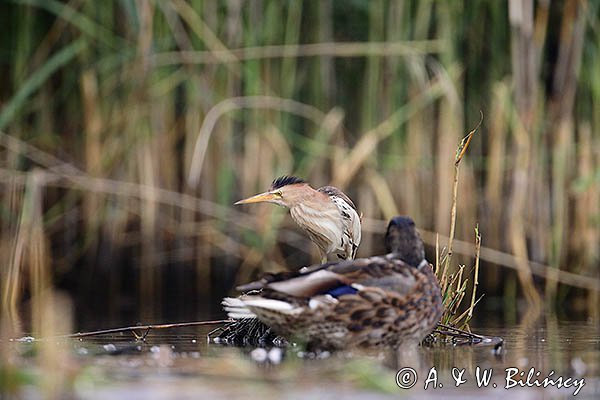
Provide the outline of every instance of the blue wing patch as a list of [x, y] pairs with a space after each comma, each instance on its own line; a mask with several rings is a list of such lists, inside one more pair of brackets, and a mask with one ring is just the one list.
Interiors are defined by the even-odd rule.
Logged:
[[357, 293], [358, 291], [357, 289], [351, 286], [347, 285], [343, 285], [335, 288], [326, 293], [336, 298], [342, 296], [342, 295], [353, 294]]

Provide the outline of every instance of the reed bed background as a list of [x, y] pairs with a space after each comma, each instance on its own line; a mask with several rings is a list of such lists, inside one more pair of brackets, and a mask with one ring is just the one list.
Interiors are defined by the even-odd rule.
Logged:
[[[31, 311], [33, 328], [44, 331], [44, 306], [55, 297], [75, 301], [76, 327], [102, 327], [114, 320], [153, 322], [219, 315], [219, 298], [235, 284], [255, 277], [259, 272], [301, 267], [317, 259], [314, 249], [282, 211], [272, 207], [232, 208], [232, 202], [267, 188], [276, 175], [297, 174], [317, 186], [331, 183], [346, 191], [365, 215], [359, 257], [379, 253], [387, 219], [397, 214], [411, 215], [423, 232], [431, 260], [447, 245], [453, 194], [455, 147], [484, 114], [484, 122], [461, 163], [452, 273], [474, 265], [476, 225], [481, 242], [478, 292], [499, 300], [506, 317], [514, 320], [519, 298], [531, 306], [575, 310], [598, 319], [600, 296], [600, 1], [287, 1], [145, 1], [15, 0], [1, 5], [0, 66], [0, 132], [1, 290], [4, 315], [17, 316], [22, 305]], [[55, 288], [68, 291], [69, 298], [56, 297]]]

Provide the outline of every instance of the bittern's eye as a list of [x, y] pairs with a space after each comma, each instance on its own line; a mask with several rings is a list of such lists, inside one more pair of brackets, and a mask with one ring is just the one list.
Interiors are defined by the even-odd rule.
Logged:
[[282, 191], [278, 191], [274, 193], [276, 194], [275, 195], [279, 197], [283, 197], [282, 195]]

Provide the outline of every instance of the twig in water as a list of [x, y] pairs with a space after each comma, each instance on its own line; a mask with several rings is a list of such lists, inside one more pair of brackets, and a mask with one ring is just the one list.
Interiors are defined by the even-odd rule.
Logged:
[[452, 343], [457, 345], [480, 344], [493, 345], [495, 349], [499, 349], [503, 344], [503, 339], [499, 337], [491, 337], [477, 334], [457, 328], [454, 326], [439, 323], [433, 333], [451, 338]]
[[[221, 324], [233, 322], [231, 319], [225, 319], [223, 320], [201, 321], [184, 322], [182, 323], [158, 324], [154, 324], [140, 325], [116, 328], [85, 332], [81, 332], [57, 336], [52, 338], [77, 338], [88, 337], [125, 332], [130, 332], [139, 340], [144, 340], [151, 330], [187, 327], [194, 326], [201, 326]], [[140, 330], [145, 331], [142, 335], [139, 335], [135, 332]]]

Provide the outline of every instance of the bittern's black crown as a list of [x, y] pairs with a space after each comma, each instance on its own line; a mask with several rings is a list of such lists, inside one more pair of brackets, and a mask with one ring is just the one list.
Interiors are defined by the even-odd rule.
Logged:
[[277, 178], [273, 181], [271, 185], [270, 190], [274, 190], [288, 185], [300, 183], [305, 183], [306, 181], [300, 178], [293, 176], [289, 176], [285, 175]]

